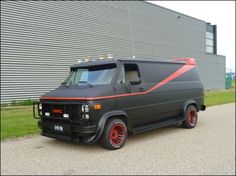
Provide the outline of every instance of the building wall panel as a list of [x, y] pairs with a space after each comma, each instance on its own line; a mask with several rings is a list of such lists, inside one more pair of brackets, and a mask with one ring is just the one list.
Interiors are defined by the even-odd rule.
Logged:
[[[224, 88], [224, 78], [225, 60], [224, 56], [210, 55], [205, 55], [205, 32], [206, 22], [157, 6], [145, 2], [131, 1], [127, 2], [121, 1], [114, 2], [104, 1], [24, 1], [3, 1], [1, 4], [1, 103], [6, 103], [15, 100], [33, 99], [38, 98], [44, 93], [57, 87], [65, 78], [69, 71], [69, 66], [77, 62], [77, 60], [87, 56], [98, 57], [98, 55], [112, 53], [116, 57], [131, 57], [133, 56], [150, 59], [151, 58], [157, 59], [164, 58], [171, 59], [177, 57], [196, 57], [206, 89], [220, 89]], [[180, 14], [181, 18], [177, 18]]]

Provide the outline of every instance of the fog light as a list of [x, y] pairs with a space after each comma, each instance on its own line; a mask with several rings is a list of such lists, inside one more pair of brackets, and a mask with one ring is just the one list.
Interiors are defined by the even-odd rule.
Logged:
[[42, 104], [39, 104], [39, 110], [42, 110]]
[[45, 116], [50, 116], [50, 113], [49, 112], [45, 112]]
[[69, 118], [69, 114], [63, 114], [64, 119], [65, 118]]

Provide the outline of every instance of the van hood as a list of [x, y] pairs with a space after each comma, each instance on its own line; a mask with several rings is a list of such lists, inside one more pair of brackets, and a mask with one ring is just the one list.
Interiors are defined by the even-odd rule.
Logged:
[[41, 99], [48, 98], [84, 98], [88, 98], [95, 97], [104, 96], [108, 94], [111, 94], [112, 89], [111, 86], [95, 86], [91, 87], [87, 86], [75, 87], [68, 87], [62, 86], [60, 87], [48, 92], [41, 96]]

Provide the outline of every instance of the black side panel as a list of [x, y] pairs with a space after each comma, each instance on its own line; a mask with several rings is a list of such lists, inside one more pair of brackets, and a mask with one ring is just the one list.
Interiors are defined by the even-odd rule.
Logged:
[[176, 117], [183, 116], [183, 107], [185, 102], [189, 100], [195, 100], [199, 106], [203, 104], [203, 93], [202, 95], [203, 90], [203, 86], [196, 68], [193, 68], [193, 69], [185, 73], [181, 76], [175, 79], [164, 85], [158, 89], [152, 92], [148, 95], [148, 100], [150, 101], [150, 105], [147, 109], [147, 111], [151, 112], [150, 116], [144, 119], [143, 122], [144, 124], [149, 123], [154, 123], [160, 120], [162, 120], [169, 117]]
[[148, 84], [152, 84], [154, 85], [165, 79], [167, 77], [172, 74], [184, 65], [183, 63], [155, 63], [143, 62], [145, 63], [140, 63], [140, 70], [142, 78], [143, 83]]
[[[183, 106], [186, 101], [191, 100], [195, 100], [199, 106], [203, 104], [203, 99], [202, 94], [203, 90], [203, 86], [199, 76], [198, 70], [194, 68], [184, 73], [184, 74], [179, 77], [167, 83], [155, 90], [149, 93], [141, 95], [133, 96], [126, 96], [117, 98], [117, 108], [125, 111], [128, 115], [131, 120], [134, 127], [151, 123], [155, 123], [166, 118], [173, 117], [179, 117], [183, 116]], [[141, 62], [143, 63], [138, 63], [140, 71], [141, 79], [141, 85], [132, 85], [131, 87], [132, 93], [140, 93], [140, 91], [146, 91], [160, 82], [181, 68], [185, 64], [171, 63], [149, 63]], [[117, 92], [121, 93], [125, 92], [127, 93], [125, 85], [117, 85]]]

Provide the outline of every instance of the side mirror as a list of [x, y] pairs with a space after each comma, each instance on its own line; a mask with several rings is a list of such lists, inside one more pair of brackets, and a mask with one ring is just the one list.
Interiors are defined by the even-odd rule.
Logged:
[[135, 80], [129, 81], [130, 85], [137, 85], [141, 83], [141, 79], [139, 77], [138, 80]]
[[128, 81], [124, 84], [127, 86], [125, 86], [128, 93], [132, 92], [131, 91], [131, 85], [137, 85], [141, 83], [141, 79], [139, 78], [138, 80], [132, 81]]

